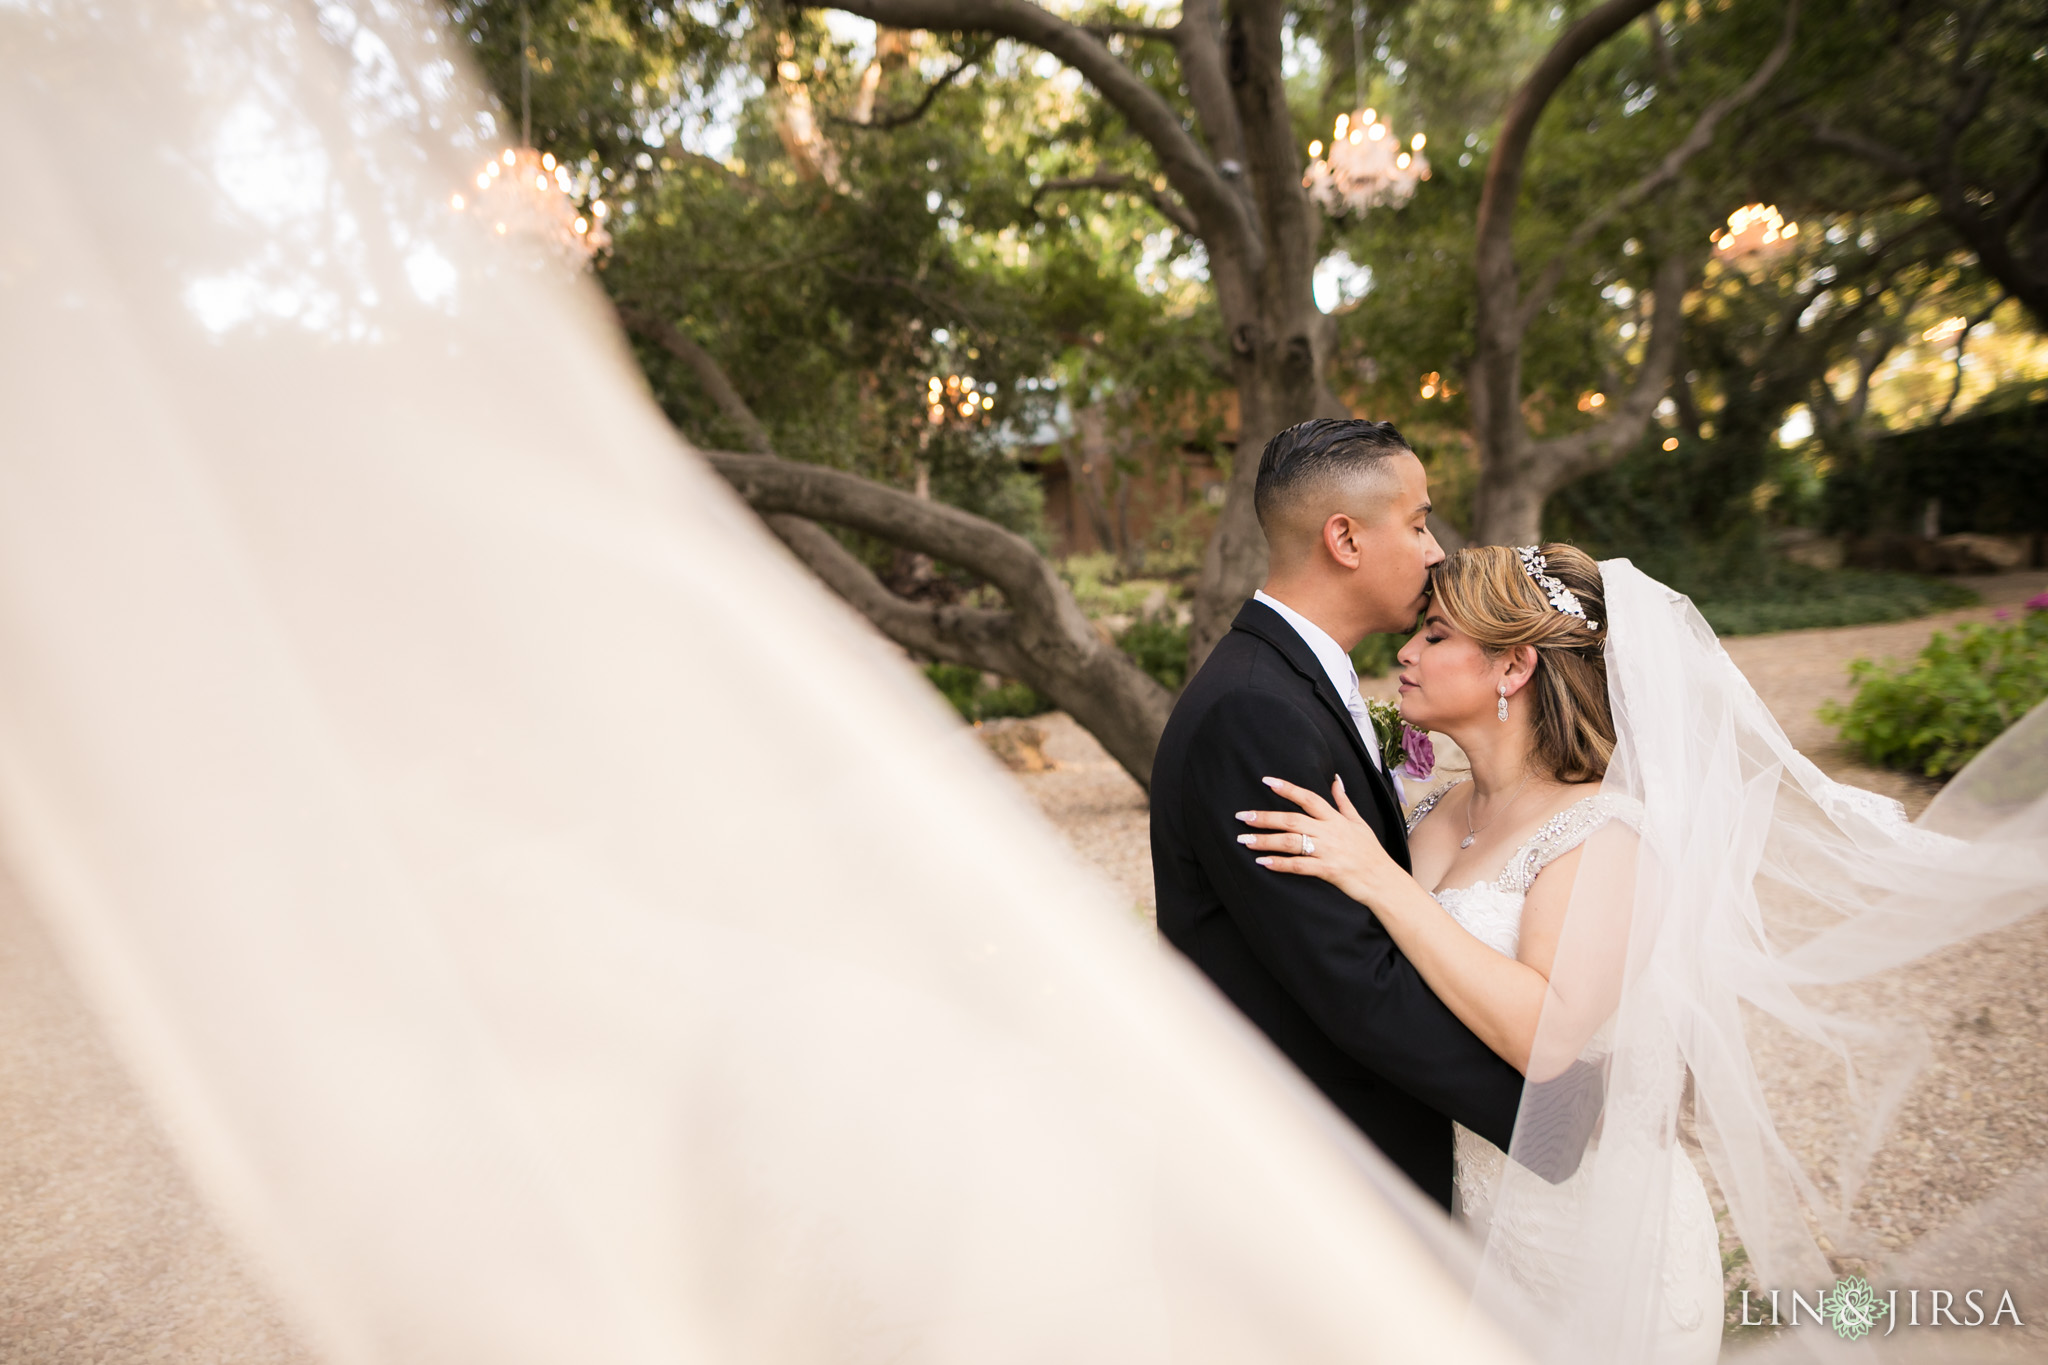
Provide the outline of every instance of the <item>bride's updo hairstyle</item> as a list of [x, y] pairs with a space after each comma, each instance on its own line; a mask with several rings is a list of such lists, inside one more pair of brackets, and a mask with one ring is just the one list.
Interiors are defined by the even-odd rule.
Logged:
[[1601, 576], [1595, 560], [1574, 546], [1552, 543], [1540, 546], [1549, 574], [1568, 588], [1600, 630], [1593, 630], [1585, 620], [1557, 609], [1531, 577], [1514, 547], [1470, 547], [1448, 557], [1430, 572], [1433, 604], [1455, 627], [1496, 657], [1525, 645], [1535, 647], [1540, 662], [1515, 702], [1531, 706], [1534, 757], [1560, 782], [1587, 782], [1602, 778], [1616, 745], [1603, 652], [1607, 617]]

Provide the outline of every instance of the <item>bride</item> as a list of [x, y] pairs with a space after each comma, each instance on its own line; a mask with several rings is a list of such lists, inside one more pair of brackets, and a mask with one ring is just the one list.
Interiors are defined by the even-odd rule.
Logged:
[[[1620, 998], [1620, 957], [1575, 943], [1576, 955], [1610, 970], [1579, 973], [1595, 989], [1560, 997], [1559, 958], [1581, 881], [1630, 874], [1644, 809], [1634, 797], [1602, 789], [1617, 743], [1605, 655], [1631, 647], [1624, 628], [1609, 631], [1601, 568], [1573, 546], [1465, 549], [1436, 567], [1423, 627], [1399, 653], [1402, 715], [1410, 725], [1450, 735], [1470, 758], [1471, 775], [1422, 799], [1408, 820], [1413, 876], [1385, 852], [1337, 782], [1334, 809], [1316, 793], [1275, 778], [1268, 785], [1306, 812], [1252, 812], [1246, 822], [1267, 833], [1240, 836], [1274, 872], [1323, 878], [1373, 910], [1433, 990], [1480, 1039], [1534, 1082], [1549, 1079], [1589, 1046]], [[1499, 1198], [1506, 1163], [1499, 1148], [1461, 1126], [1456, 1129], [1457, 1214], [1483, 1241], [1501, 1290], [1555, 1310], [1589, 1290], [1598, 1270], [1579, 1255], [1597, 1163], [1588, 1159], [1560, 1185], [1534, 1184], [1503, 1210]], [[1647, 1154], [1663, 1192], [1653, 1356], [1659, 1362], [1707, 1361], [1719, 1353], [1723, 1271], [1714, 1219], [1701, 1179], [1672, 1127]], [[1587, 843], [1603, 835], [1603, 860], [1589, 868]], [[1664, 1078], [1674, 1091], [1683, 1074], [1673, 1067]]]
[[[1249, 842], [1274, 874], [1319, 876], [1371, 909], [1450, 1009], [1527, 1078], [1508, 1153], [1459, 1131], [1455, 1173], [1460, 1214], [1483, 1244], [1475, 1296], [1545, 1361], [1690, 1363], [1715, 1356], [1723, 1318], [1718, 1234], [1690, 1139], [1707, 1167], [1758, 1286], [1840, 1294], [1887, 1260], [1860, 1200], [1863, 1178], [1932, 1053], [1926, 1029], [1907, 1006], [1913, 980], [1897, 975], [1938, 950], [2037, 912], [2048, 893], [2048, 707], [2037, 707], [1952, 780], [1913, 823], [1896, 801], [1831, 780], [1796, 749], [1688, 600], [1619, 559], [1598, 564], [1569, 546], [1467, 549], [1437, 566], [1424, 627], [1400, 652], [1403, 718], [1454, 737], [1471, 759], [1471, 776], [1417, 805], [1411, 824], [1412, 877], [1388, 859], [1339, 786], [1321, 794], [1268, 778], [1299, 811], [1246, 813]], [[1598, 1127], [1568, 1176], [1555, 1180], [1560, 1133], [1572, 1132], [1583, 1090], [1561, 1080], [1577, 1061], [1597, 1069], [1604, 1085]], [[2016, 1275], [1980, 1236], [1960, 1259]], [[2032, 1220], [2015, 1193], [1971, 1217]]]

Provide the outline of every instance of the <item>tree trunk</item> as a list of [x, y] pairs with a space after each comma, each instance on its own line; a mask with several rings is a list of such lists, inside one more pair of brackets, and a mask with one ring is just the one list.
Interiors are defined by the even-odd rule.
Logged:
[[1223, 44], [1235, 125], [1246, 154], [1231, 177], [1252, 207], [1262, 249], [1257, 259], [1233, 257], [1233, 287], [1218, 286], [1239, 402], [1239, 435], [1225, 507], [1204, 556], [1195, 599], [1190, 640], [1190, 672], [1199, 667], [1245, 600], [1264, 582], [1269, 549], [1256, 518], [1254, 495], [1258, 462], [1269, 440], [1288, 427], [1317, 416], [1350, 416], [1322, 380], [1330, 330], [1313, 297], [1313, 277], [1322, 222], [1301, 184], [1303, 154], [1286, 99], [1282, 57], [1282, 9], [1276, 2], [1248, 2], [1234, 6]]
[[1091, 404], [1074, 410], [1074, 434], [1065, 444], [1064, 459], [1069, 475], [1069, 480], [1101, 552], [1109, 553], [1122, 564], [1125, 556], [1124, 544], [1112, 519], [1104, 472], [1110, 456], [1106, 434], [1106, 417], [1100, 404]]
[[1529, 326], [1544, 310], [1574, 255], [1621, 214], [1677, 180], [1688, 161], [1709, 145], [1721, 120], [1764, 88], [1790, 55], [1799, 0], [1788, 0], [1783, 35], [1740, 89], [1707, 105], [1685, 137], [1658, 164], [1582, 221], [1524, 292], [1514, 250], [1514, 221], [1530, 146], [1543, 111], [1577, 65], [1617, 33], [1653, 8], [1654, 0], [1606, 0], [1569, 26], [1511, 98], [1487, 168], [1476, 227], [1476, 339], [1469, 387], [1480, 466], [1471, 540], [1479, 544], [1529, 544], [1540, 540], [1542, 509], [1549, 495], [1568, 482], [1616, 461], [1642, 439], [1677, 361], [1689, 265], [1685, 250], [1667, 241], [1651, 287], [1655, 297], [1645, 354], [1625, 396], [1605, 395], [1606, 415], [1588, 428], [1538, 442], [1531, 438], [1523, 413], [1522, 349]]
[[[1572, 481], [1614, 463], [1644, 438], [1676, 362], [1690, 263], [1674, 251], [1658, 264], [1654, 278], [1654, 303], [1646, 352], [1627, 392], [1606, 402], [1611, 415], [1579, 431], [1537, 442], [1530, 437], [1520, 409], [1520, 332], [1515, 330], [1512, 342], [1475, 363], [1472, 389], [1480, 451], [1480, 479], [1474, 502], [1473, 544], [1524, 545], [1541, 541], [1541, 515], [1548, 496]], [[1488, 306], [1481, 302], [1482, 328], [1487, 323]]]

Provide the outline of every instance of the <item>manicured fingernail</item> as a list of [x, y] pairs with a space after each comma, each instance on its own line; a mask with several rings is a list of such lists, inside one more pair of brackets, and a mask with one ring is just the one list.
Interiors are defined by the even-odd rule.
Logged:
[[1270, 867], [1273, 860], [1269, 857], [1262, 857], [1255, 859], [1256, 864], [1262, 867]]
[[1340, 789], [1342, 789], [1344, 785], [1340, 774], [1334, 775], [1334, 776], [1335, 785]]
[[1263, 777], [1261, 780], [1263, 784], [1276, 789], [1280, 780], [1272, 777]]
[[1242, 822], [1248, 822], [1253, 818], [1253, 813], [1249, 811], [1242, 811], [1235, 814], [1235, 818]]
[[1237, 835], [1237, 842], [1243, 845], [1248, 845], [1252, 843], [1257, 836], [1251, 834]]

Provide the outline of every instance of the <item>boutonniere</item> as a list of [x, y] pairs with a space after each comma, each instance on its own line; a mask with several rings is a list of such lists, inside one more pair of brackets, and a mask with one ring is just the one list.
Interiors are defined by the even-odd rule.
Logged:
[[1433, 771], [1435, 759], [1433, 745], [1427, 731], [1408, 726], [1396, 703], [1376, 698], [1367, 698], [1365, 704], [1379, 741], [1383, 766], [1388, 773], [1398, 773], [1414, 780], [1426, 780]]

